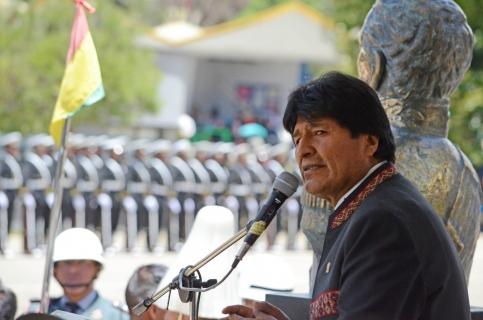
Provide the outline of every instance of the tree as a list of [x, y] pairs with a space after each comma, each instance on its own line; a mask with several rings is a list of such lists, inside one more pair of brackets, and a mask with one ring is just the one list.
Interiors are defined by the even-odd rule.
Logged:
[[[30, 1], [11, 0], [0, 5], [0, 25], [2, 32], [0, 36], [0, 75], [0, 127], [4, 132], [18, 130], [26, 134], [47, 131], [64, 71], [70, 32], [75, 7], [73, 1], [44, 0]], [[131, 19], [124, 10], [110, 1], [91, 2], [98, 9], [94, 15], [88, 15], [91, 33], [98, 53], [106, 96], [91, 109], [78, 113], [73, 122], [73, 126], [91, 123], [101, 126], [115, 121], [119, 123], [128, 123], [141, 112], [156, 110], [155, 91], [159, 75], [154, 65], [154, 53], [144, 51], [134, 46], [134, 37], [145, 31], [139, 23]]]

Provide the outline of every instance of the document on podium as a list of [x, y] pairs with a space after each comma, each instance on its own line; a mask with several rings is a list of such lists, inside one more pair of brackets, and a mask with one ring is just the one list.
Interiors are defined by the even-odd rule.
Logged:
[[50, 314], [64, 320], [91, 320], [91, 318], [84, 316], [72, 313], [67, 312], [65, 311], [57, 310]]
[[309, 309], [311, 298], [308, 294], [300, 293], [270, 293], [266, 295], [266, 301], [278, 307], [288, 315], [290, 319], [309, 319]]

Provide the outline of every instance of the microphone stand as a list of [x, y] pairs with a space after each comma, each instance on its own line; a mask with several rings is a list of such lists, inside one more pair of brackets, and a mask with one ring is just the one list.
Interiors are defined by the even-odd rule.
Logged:
[[[135, 314], [139, 316], [149, 308], [152, 304], [171, 290], [174, 289], [189, 291], [185, 299], [185, 293], [180, 297], [183, 302], [187, 302], [191, 301], [190, 310], [190, 320], [197, 320], [197, 313], [196, 306], [197, 300], [195, 292], [200, 292], [212, 289], [212, 285], [206, 289], [192, 289], [199, 286], [201, 288], [205, 284], [200, 282], [195, 287], [193, 281], [195, 271], [196, 272], [210, 261], [244, 237], [248, 233], [250, 222], [247, 226], [199, 261], [193, 266], [189, 266], [181, 270], [179, 276], [172, 280], [173, 281], [151, 296], [138, 303], [131, 311]], [[210, 283], [209, 279], [206, 283]], [[231, 272], [234, 268], [232, 267]]]

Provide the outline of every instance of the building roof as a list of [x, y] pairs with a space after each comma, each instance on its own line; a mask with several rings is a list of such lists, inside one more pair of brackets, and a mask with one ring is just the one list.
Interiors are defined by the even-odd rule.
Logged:
[[336, 63], [339, 56], [334, 44], [334, 33], [335, 25], [333, 21], [323, 16], [316, 10], [300, 2], [295, 1], [273, 7], [252, 15], [235, 19], [224, 23], [204, 28], [184, 22], [167, 23], [154, 28], [147, 37], [143, 37], [141, 43], [146, 46], [151, 47], [162, 52], [191, 55], [212, 58], [240, 60], [259, 60], [282, 61], [313, 62], [324, 64], [331, 64]]

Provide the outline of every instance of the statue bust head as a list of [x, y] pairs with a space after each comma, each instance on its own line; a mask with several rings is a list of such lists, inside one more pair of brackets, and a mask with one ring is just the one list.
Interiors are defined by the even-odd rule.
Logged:
[[377, 90], [383, 102], [384, 106], [393, 125], [397, 127], [414, 128], [421, 128], [422, 132], [446, 136], [449, 104], [449, 97], [462, 80], [471, 63], [473, 43], [473, 35], [463, 12], [453, 0], [378, 0], [368, 14], [364, 23], [360, 38], [361, 48], [358, 61], [359, 76]]

